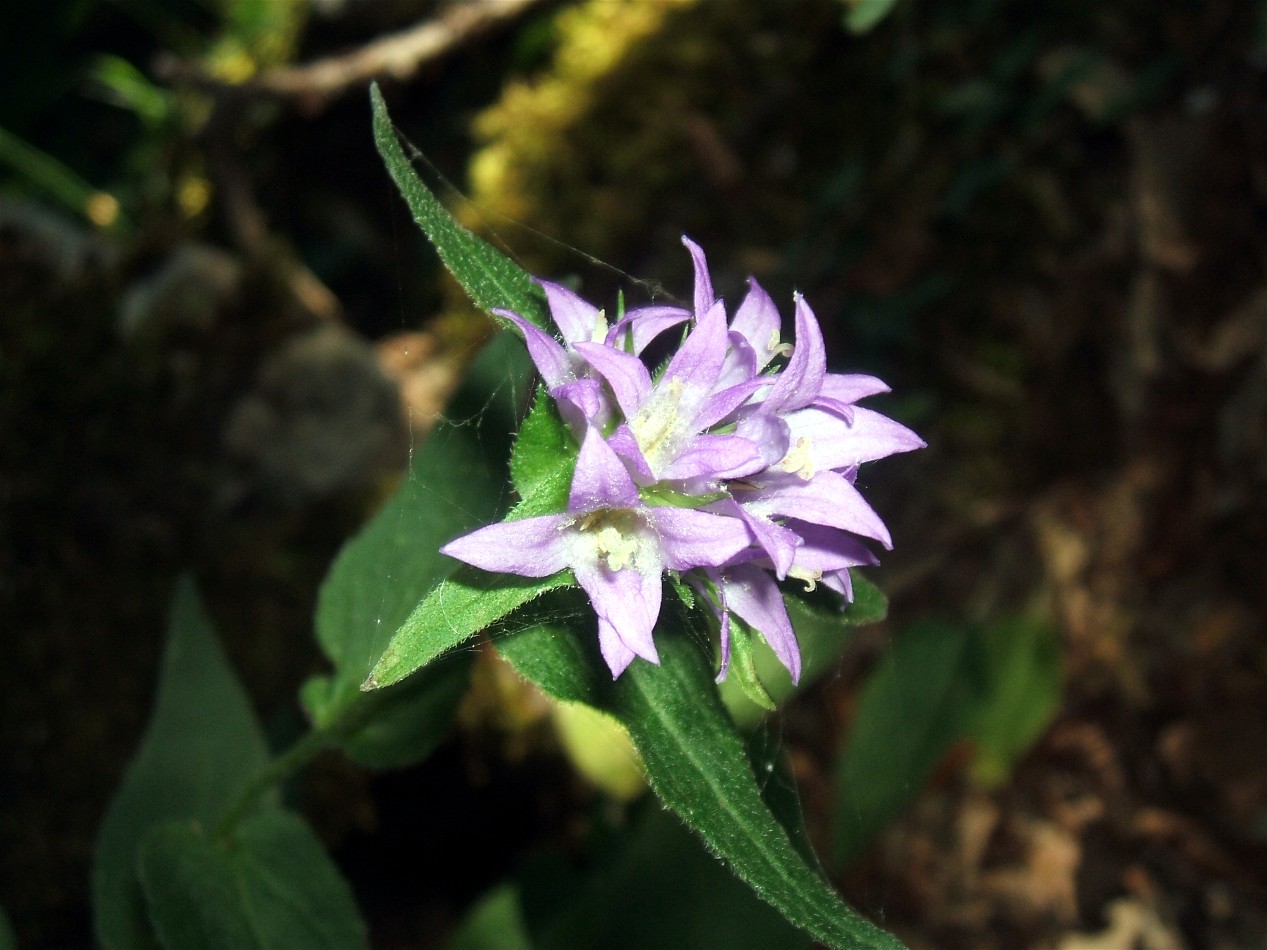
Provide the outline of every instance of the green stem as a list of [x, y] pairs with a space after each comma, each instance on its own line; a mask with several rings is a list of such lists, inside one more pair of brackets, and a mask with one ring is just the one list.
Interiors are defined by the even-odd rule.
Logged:
[[375, 704], [369, 697], [359, 696], [326, 726], [308, 733], [263, 767], [236, 797], [217, 824], [214, 838], [221, 839], [228, 837], [242, 819], [246, 817], [269, 790], [324, 751], [337, 746], [343, 737], [353, 731], [371, 715]]

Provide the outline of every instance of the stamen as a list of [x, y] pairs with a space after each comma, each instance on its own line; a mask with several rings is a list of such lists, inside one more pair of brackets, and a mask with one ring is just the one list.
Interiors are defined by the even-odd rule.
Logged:
[[788, 572], [788, 576], [802, 581], [805, 585], [805, 592], [812, 592], [816, 589], [817, 583], [822, 579], [822, 571], [816, 569], [812, 570], [793, 566]]
[[814, 476], [815, 471], [810, 453], [812, 446], [811, 440], [806, 436], [798, 436], [793, 445], [779, 464], [780, 469], [788, 473], [795, 473], [804, 480], [808, 481]]

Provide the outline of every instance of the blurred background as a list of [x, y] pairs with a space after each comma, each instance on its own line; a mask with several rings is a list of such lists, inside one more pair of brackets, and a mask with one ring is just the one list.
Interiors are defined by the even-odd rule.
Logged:
[[[872, 465], [860, 483], [896, 539], [872, 577], [892, 600], [887, 622], [852, 633], [840, 658], [764, 730], [798, 786], [809, 838], [848, 900], [917, 947], [1246, 947], [1267, 939], [1267, 3], [1225, 0], [896, 0], [56, 0], [5, 4], [0, 15], [0, 674], [0, 900], [24, 947], [90, 945], [88, 878], [94, 832], [146, 721], [174, 577], [193, 569], [234, 662], [278, 744], [300, 730], [295, 688], [323, 665], [310, 631], [315, 589], [335, 552], [387, 495], [491, 327], [448, 281], [385, 174], [370, 139], [368, 82], [378, 80], [421, 174], [461, 219], [537, 274], [570, 281], [598, 305], [690, 297], [686, 232], [708, 250], [717, 289], [734, 305], [753, 274], [789, 314], [792, 291], [803, 291], [825, 326], [832, 369], [881, 375], [894, 391], [873, 404], [921, 432], [929, 449]], [[490, 657], [480, 657], [457, 731], [424, 766], [373, 775], [331, 755], [291, 790], [354, 886], [377, 947], [440, 946], [484, 893], [549, 853], [601, 866], [605, 838], [659, 810], [613, 780], [584, 777], [548, 709]], [[685, 876], [716, 872], [697, 846], [667, 827]], [[887, 711], [866, 741], [851, 727], [867, 705]], [[638, 888], [611, 872], [605, 913]], [[855, 775], [874, 791], [850, 798]]]

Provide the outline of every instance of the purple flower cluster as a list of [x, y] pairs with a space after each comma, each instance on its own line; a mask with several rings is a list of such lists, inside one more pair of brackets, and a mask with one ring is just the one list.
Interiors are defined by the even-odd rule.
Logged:
[[[888, 529], [853, 485], [859, 464], [924, 446], [907, 427], [855, 403], [889, 388], [872, 376], [827, 374], [823, 338], [815, 316], [801, 295], [795, 295], [795, 348], [781, 341], [778, 309], [756, 280], [729, 323], [723, 302], [715, 298], [704, 252], [684, 236], [695, 265], [694, 311], [657, 305], [630, 311], [610, 327], [604, 313], [561, 286], [540, 280], [562, 342], [511, 311], [499, 313], [522, 330], [530, 355], [580, 446], [566, 511], [487, 526], [447, 544], [442, 552], [485, 570], [542, 578], [570, 567], [597, 612], [600, 649], [615, 678], [637, 657], [659, 662], [652, 632], [660, 612], [663, 572], [676, 571], [704, 598], [720, 621], [721, 680], [729, 667], [732, 614], [763, 636], [796, 681], [800, 673], [800, 651], [775, 578], [823, 584], [852, 600], [849, 567], [876, 563], [863, 538], [891, 547]], [[694, 325], [657, 379], [640, 356], [661, 332], [692, 321]]]

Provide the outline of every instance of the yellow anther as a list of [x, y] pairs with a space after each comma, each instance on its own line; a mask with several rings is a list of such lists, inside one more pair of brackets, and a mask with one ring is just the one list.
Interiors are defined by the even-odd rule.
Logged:
[[596, 316], [594, 328], [591, 337], [591, 342], [600, 343], [604, 342], [609, 331], [609, 327], [605, 315], [605, 310], [599, 310]]
[[799, 436], [782, 460], [778, 465], [784, 472], [797, 474], [804, 480], [808, 481], [814, 476], [815, 471], [810, 453], [812, 446], [811, 440], [806, 436]]

